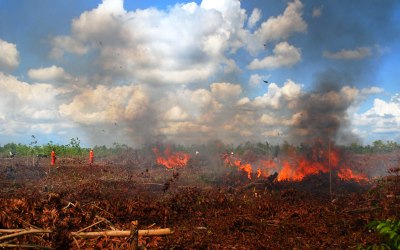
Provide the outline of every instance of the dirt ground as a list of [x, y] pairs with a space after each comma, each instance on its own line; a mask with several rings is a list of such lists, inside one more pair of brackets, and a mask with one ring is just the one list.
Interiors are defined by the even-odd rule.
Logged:
[[[55, 167], [49, 166], [49, 159], [41, 159], [35, 167], [30, 158], [0, 159], [0, 229], [50, 229], [52, 233], [32, 234], [6, 239], [1, 239], [8, 233], [0, 232], [0, 246], [24, 244], [49, 249], [128, 249], [130, 240], [126, 237], [100, 237], [89, 239], [72, 237], [71, 233], [91, 226], [87, 231], [118, 230], [129, 230], [131, 221], [138, 220], [140, 229], [169, 228], [173, 230], [172, 235], [144, 237], [139, 237], [139, 248], [144, 249], [355, 249], [379, 242], [377, 234], [368, 230], [366, 226], [370, 221], [391, 218], [399, 219], [400, 205], [400, 182], [398, 177], [381, 178], [361, 183], [343, 181], [333, 174], [330, 186], [329, 174], [320, 174], [309, 176], [298, 182], [284, 181], [278, 182], [272, 176], [248, 179], [244, 172], [222, 166], [208, 167], [209, 162], [195, 159], [186, 167], [174, 171], [154, 164], [154, 159], [119, 161], [112, 159], [97, 159], [94, 165], [87, 164], [86, 159], [70, 158], [60, 159]], [[390, 154], [346, 156], [352, 166], [373, 174], [382, 174], [382, 169], [399, 165], [399, 152]]]

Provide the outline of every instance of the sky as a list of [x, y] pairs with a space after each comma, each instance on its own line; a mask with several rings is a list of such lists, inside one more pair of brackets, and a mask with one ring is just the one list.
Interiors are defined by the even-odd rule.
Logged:
[[376, 140], [400, 142], [400, 74], [398, 65], [400, 52], [400, 2], [396, 0], [379, 1], [311, 0], [273, 0], [261, 1], [251, 0], [158, 1], [154, 0], [140, 1], [105, 0], [101, 1], [21, 0], [0, 0], [0, 146], [10, 142], [29, 144], [35, 136], [39, 144], [53, 143], [66, 144], [73, 138], [78, 137], [84, 146], [111, 145], [115, 142], [137, 147], [147, 143], [162, 142], [182, 144], [200, 144], [215, 140], [236, 144], [248, 141], [278, 143], [301, 143], [317, 137], [329, 137], [339, 144], [359, 143], [369, 144]]

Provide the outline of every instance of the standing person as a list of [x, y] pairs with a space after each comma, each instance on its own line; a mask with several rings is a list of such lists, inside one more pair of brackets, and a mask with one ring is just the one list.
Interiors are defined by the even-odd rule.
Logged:
[[54, 166], [56, 161], [56, 155], [54, 149], [51, 151], [51, 165]]
[[90, 149], [89, 156], [89, 163], [92, 164], [93, 164], [94, 160], [94, 154], [93, 149]]

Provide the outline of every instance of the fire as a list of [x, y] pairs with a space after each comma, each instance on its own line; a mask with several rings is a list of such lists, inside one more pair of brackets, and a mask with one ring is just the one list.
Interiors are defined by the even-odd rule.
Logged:
[[252, 170], [252, 166], [250, 163], [242, 164], [242, 162], [240, 159], [233, 155], [233, 153], [230, 155], [224, 155], [223, 158], [225, 164], [229, 166], [233, 166], [238, 168], [238, 169], [247, 173], [248, 180], [249, 179], [251, 179]]
[[287, 159], [282, 161], [276, 160], [267, 160], [263, 159], [250, 163], [243, 163], [239, 156], [232, 153], [222, 155], [222, 158], [226, 166], [235, 167], [239, 170], [247, 173], [248, 179], [252, 179], [252, 171], [255, 169], [254, 175], [258, 178], [266, 178], [275, 172], [278, 173], [277, 181], [300, 181], [304, 179], [304, 177], [321, 173], [329, 173], [330, 171], [338, 176], [341, 180], [351, 180], [359, 182], [368, 180], [368, 178], [365, 174], [356, 173], [351, 169], [343, 165], [339, 148], [332, 145], [328, 148], [324, 147], [322, 141], [316, 141], [315, 145], [302, 151], [300, 154], [295, 150], [291, 151]]
[[223, 158], [225, 165], [229, 166], [236, 167], [241, 171], [245, 172], [247, 175], [248, 179], [252, 179], [253, 165], [259, 166], [257, 167], [256, 174], [257, 178], [266, 177], [268, 177], [271, 173], [270, 174], [270, 169], [272, 170], [276, 168], [277, 168], [277, 166], [275, 162], [271, 160], [267, 161], [268, 160], [261, 160], [256, 163], [258, 164], [242, 163], [242, 160], [235, 155], [233, 154], [229, 155], [227, 154], [223, 156]]
[[284, 161], [283, 166], [281, 170], [278, 175], [278, 181], [289, 180], [296, 181], [300, 181], [306, 176], [321, 173], [328, 173], [332, 171], [336, 172], [339, 178], [346, 180], [365, 181], [369, 179], [363, 174], [358, 174], [354, 173], [351, 169], [340, 165], [340, 156], [338, 148], [326, 149], [324, 150], [322, 147], [314, 146], [311, 151], [311, 155], [307, 156], [303, 155], [295, 158], [294, 162]]
[[175, 168], [181, 168], [187, 166], [188, 162], [189, 161], [191, 157], [189, 154], [182, 152], [171, 152], [171, 150], [169, 146], [164, 150], [164, 156], [162, 156], [158, 148], [156, 148], [156, 147], [152, 149], [156, 156], [156, 163], [160, 165], [164, 165], [166, 167], [170, 169]]
[[343, 179], [344, 180], [354, 180], [359, 182], [360, 181], [368, 181], [368, 179], [365, 175], [361, 174], [352, 173], [354, 172], [351, 169], [347, 168], [343, 169], [340, 169], [338, 173], [339, 178]]

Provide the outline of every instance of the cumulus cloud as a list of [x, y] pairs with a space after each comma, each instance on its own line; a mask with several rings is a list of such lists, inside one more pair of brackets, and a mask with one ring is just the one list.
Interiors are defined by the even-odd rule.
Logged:
[[[0, 72], [0, 102], [0, 118], [5, 121], [0, 124], [0, 130], [4, 130], [7, 135], [34, 133], [38, 132], [43, 133], [47, 133], [54, 132], [56, 127], [60, 122], [60, 117], [57, 110], [58, 106], [57, 96], [64, 92], [49, 84], [30, 84], [23, 82], [12, 76]], [[62, 130], [64, 126], [59, 126], [57, 129]], [[69, 123], [65, 122], [64, 127]], [[38, 127], [43, 128], [41, 131]]]
[[324, 57], [332, 59], [345, 60], [358, 60], [371, 56], [372, 52], [371, 53], [371, 48], [367, 47], [359, 47], [353, 50], [343, 49], [337, 52], [334, 52], [324, 51], [323, 54]]
[[[356, 113], [352, 114], [353, 126], [357, 133], [364, 135], [371, 140], [377, 139], [390, 140], [388, 141], [398, 140], [400, 137], [400, 103], [397, 98], [400, 94], [396, 94], [390, 99], [392, 100], [387, 101], [377, 98], [374, 99], [372, 108], [362, 113]], [[370, 141], [366, 143], [370, 143]]]
[[41, 81], [51, 81], [64, 80], [69, 78], [70, 76], [65, 72], [63, 68], [52, 65], [52, 66], [44, 68], [35, 69], [31, 69], [28, 71], [28, 75], [31, 79]]
[[261, 60], [255, 59], [248, 65], [248, 69], [263, 69], [261, 68], [269, 69], [273, 69], [281, 67], [288, 67], [292, 66], [297, 63], [301, 60], [301, 50], [291, 45], [286, 42], [281, 42], [274, 47], [273, 54], [274, 55], [268, 56]]
[[149, 99], [145, 90], [141, 87], [131, 85], [115, 87], [110, 87], [99, 85], [93, 90], [90, 89], [82, 90], [80, 94], [76, 95], [70, 103], [60, 105], [59, 111], [61, 115], [65, 116], [75, 122], [86, 124], [113, 123], [128, 120], [132, 121], [141, 116], [146, 110], [146, 108], [149, 103]]
[[[265, 21], [253, 34], [249, 29], [256, 26], [262, 17], [260, 9], [254, 9], [250, 17], [246, 16], [246, 11], [242, 8], [239, 0], [210, 1], [204, 0], [199, 5], [195, 3], [177, 4], [165, 10], [152, 8], [127, 11], [123, 8], [123, 0], [107, 0], [94, 9], [83, 13], [72, 21], [71, 35], [56, 36], [52, 40], [53, 48], [50, 56], [54, 58], [61, 58], [66, 52], [78, 55], [84, 55], [93, 50], [98, 55], [92, 65], [99, 68], [101, 74], [153, 85], [188, 84], [197, 84], [206, 82], [210, 77], [214, 76], [239, 73], [240, 69], [232, 57], [238, 49], [245, 48], [254, 52], [267, 40], [280, 40], [288, 38], [293, 32], [304, 32], [307, 26], [302, 17], [303, 4], [298, 0], [289, 3], [283, 14], [276, 17], [272, 17]], [[301, 56], [300, 50], [290, 45], [278, 44], [275, 54], [262, 60], [261, 66], [254, 66], [270, 68], [290, 66], [296, 63]]]
[[383, 100], [379, 99], [375, 99], [374, 102], [373, 107], [368, 111], [365, 114], [372, 117], [376, 115], [380, 117], [384, 117], [386, 116], [395, 118], [400, 121], [399, 119], [400, 117], [400, 103], [396, 101], [393, 101], [387, 102]]
[[262, 23], [260, 28], [254, 33], [260, 40], [265, 42], [274, 40], [287, 39], [292, 33], [297, 32], [302, 32], [306, 31], [307, 27], [306, 23], [302, 17], [303, 5], [300, 0], [296, 0], [289, 3], [283, 14], [276, 17], [271, 17], [266, 21]]
[[264, 124], [269, 125], [270, 125], [283, 126], [281, 125], [287, 126], [291, 125], [292, 122], [290, 118], [285, 117], [281, 117], [276, 114], [270, 114], [266, 113], [268, 114], [262, 114], [259, 121]]
[[75, 54], [82, 55], [88, 52], [88, 47], [86, 46], [80, 41], [71, 37], [65, 36], [57, 36], [52, 39], [51, 43], [53, 47], [50, 53], [49, 57], [55, 59], [60, 59], [63, 57], [65, 52], [73, 53]]
[[15, 44], [10, 43], [1, 39], [0, 40], [0, 70], [11, 70], [15, 68], [19, 65], [19, 53]]
[[175, 106], [168, 110], [165, 115], [165, 119], [169, 121], [182, 121], [186, 120], [189, 116], [182, 108], [178, 106]]
[[6, 110], [12, 110], [16, 107], [22, 107], [32, 105], [35, 107], [44, 108], [51, 107], [56, 95], [62, 93], [50, 84], [29, 84], [25, 82], [20, 81], [16, 78], [10, 75], [5, 74], [0, 72], [1, 95], [3, 103], [2, 107]]
[[239, 84], [225, 83], [212, 83], [210, 86], [212, 95], [219, 99], [229, 99], [235, 96], [237, 96], [241, 94], [242, 90], [240, 85]]
[[100, 52], [95, 64], [101, 67], [103, 74], [126, 77], [140, 82], [152, 84], [186, 84], [202, 82], [215, 74], [233, 72], [238, 70], [234, 61], [229, 58], [227, 52], [234, 51], [243, 46], [242, 38], [244, 31], [243, 27], [246, 20], [245, 10], [240, 7], [240, 2], [236, 0], [216, 1], [203, 1], [199, 6], [195, 3], [177, 4], [166, 10], [160, 10], [152, 8], [128, 12], [124, 9], [122, 0], [106, 0], [95, 9], [83, 13], [72, 22], [72, 31], [70, 36], [58, 36], [52, 39], [53, 49], [51, 53], [54, 57], [59, 57], [65, 52], [80, 54], [87, 53], [89, 49]]
[[258, 74], [254, 74], [250, 75], [249, 81], [249, 85], [252, 87], [259, 87], [261, 83], [262, 80], [262, 76]]
[[[252, 106], [261, 108], [270, 107], [274, 109], [279, 109], [283, 104], [287, 104], [288, 102], [293, 101], [298, 98], [301, 94], [301, 85], [296, 83], [289, 79], [284, 84], [281, 88], [275, 83], [269, 83], [267, 92], [263, 96], [259, 96], [255, 98], [252, 102]], [[287, 105], [287, 107], [291, 107], [293, 105]]]

